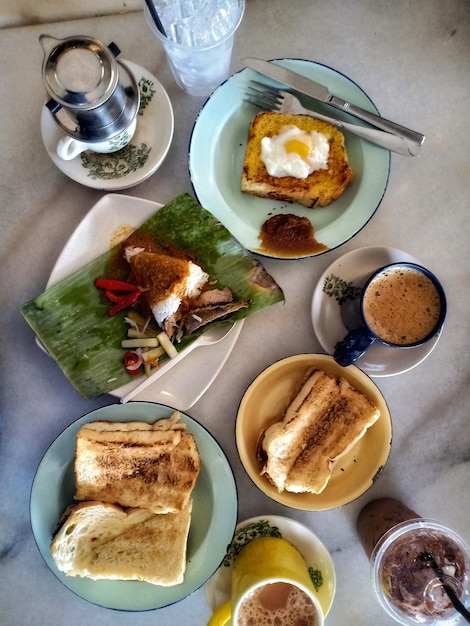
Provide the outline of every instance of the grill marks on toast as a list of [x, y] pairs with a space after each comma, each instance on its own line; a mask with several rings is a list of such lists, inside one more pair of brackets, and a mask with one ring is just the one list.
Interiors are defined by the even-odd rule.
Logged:
[[191, 494], [200, 470], [200, 458], [196, 442], [192, 434], [186, 432], [186, 425], [178, 421], [181, 414], [175, 410], [170, 417], [149, 424], [145, 422], [118, 422], [98, 421], [84, 424], [77, 434], [75, 457], [76, 499], [82, 502], [68, 507], [53, 534], [50, 548], [52, 556], [59, 570], [70, 576], [78, 576], [94, 579], [133, 580], [146, 581], [155, 585], [171, 586], [183, 582], [186, 569], [187, 542], [191, 519], [192, 505]]
[[380, 416], [380, 411], [365, 395], [350, 385], [346, 379], [332, 376], [318, 369], [309, 372], [281, 420], [270, 426], [265, 432], [261, 442], [263, 452], [264, 464], [262, 473], [281, 491], [321, 493], [329, 481], [335, 462], [347, 453]]
[[85, 425], [77, 434], [75, 467], [76, 485], [76, 500], [98, 500], [127, 507], [145, 507], [156, 513], [179, 512], [186, 506], [200, 470], [199, 454], [193, 435], [179, 429], [122, 431], [96, 430]]

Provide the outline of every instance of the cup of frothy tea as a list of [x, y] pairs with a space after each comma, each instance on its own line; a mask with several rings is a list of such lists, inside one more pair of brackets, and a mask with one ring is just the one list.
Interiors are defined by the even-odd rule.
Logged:
[[286, 626], [324, 626], [324, 616], [305, 562], [302, 556], [295, 547], [283, 538], [275, 537], [260, 537], [252, 540], [241, 550], [233, 566], [231, 599], [214, 613], [207, 626], [222, 626], [231, 620], [232, 626], [268, 626], [274, 624], [282, 624]]
[[398, 349], [418, 347], [435, 337], [441, 330], [446, 316], [446, 299], [444, 291], [436, 276], [425, 268], [414, 263], [402, 262], [388, 265], [374, 272], [367, 280], [362, 290], [359, 303], [358, 327], [351, 329], [344, 339], [336, 344], [334, 358], [341, 366], [347, 366], [355, 362], [376, 342]]

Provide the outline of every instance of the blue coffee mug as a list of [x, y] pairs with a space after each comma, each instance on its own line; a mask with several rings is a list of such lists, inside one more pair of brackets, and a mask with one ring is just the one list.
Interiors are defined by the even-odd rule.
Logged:
[[407, 349], [422, 345], [440, 333], [446, 317], [447, 306], [445, 293], [437, 277], [427, 269], [415, 263], [399, 262], [382, 267], [369, 276], [362, 290], [358, 305], [358, 326], [350, 330], [344, 338], [335, 345], [334, 360], [345, 367], [354, 363], [376, 342], [398, 349]]

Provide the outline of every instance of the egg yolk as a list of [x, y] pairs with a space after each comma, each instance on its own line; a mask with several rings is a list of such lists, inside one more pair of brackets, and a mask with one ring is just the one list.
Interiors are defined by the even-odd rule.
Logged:
[[307, 158], [309, 155], [311, 150], [309, 146], [305, 143], [296, 139], [291, 139], [285, 143], [285, 148], [288, 153], [292, 153], [294, 152], [298, 154], [302, 158]]

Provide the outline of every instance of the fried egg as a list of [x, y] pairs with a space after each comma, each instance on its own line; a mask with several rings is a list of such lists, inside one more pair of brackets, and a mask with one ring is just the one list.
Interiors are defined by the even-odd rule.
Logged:
[[306, 132], [294, 125], [281, 127], [280, 132], [272, 137], [263, 137], [261, 141], [261, 159], [265, 165], [269, 175], [276, 177], [292, 176], [303, 180], [314, 171], [321, 169], [328, 169], [329, 143], [326, 136], [316, 131]]

